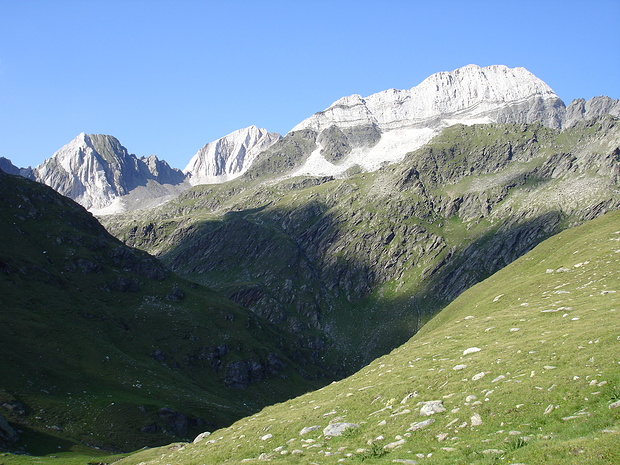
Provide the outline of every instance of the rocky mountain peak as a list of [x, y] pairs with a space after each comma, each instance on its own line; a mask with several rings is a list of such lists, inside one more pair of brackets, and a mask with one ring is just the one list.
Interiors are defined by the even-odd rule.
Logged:
[[127, 194], [139, 186], [145, 186], [150, 179], [162, 184], [177, 184], [183, 182], [185, 176], [180, 171], [170, 168], [168, 164], [152, 156], [147, 159], [139, 159], [128, 151], [115, 137], [108, 135], [80, 133], [77, 137], [57, 151], [34, 170], [34, 179], [48, 185], [58, 192], [75, 200], [86, 208], [95, 211], [106, 208], [116, 199]]
[[[418, 148], [444, 128], [457, 123], [471, 124], [496, 122], [527, 123], [538, 121], [549, 127], [560, 128], [565, 109], [564, 104], [549, 86], [524, 68], [511, 68], [501, 65], [484, 67], [469, 65], [454, 71], [436, 73], [409, 90], [390, 89], [363, 98], [357, 94], [341, 98], [325, 110], [318, 112], [295, 126], [291, 132], [309, 129], [317, 132], [319, 143], [314, 153], [309, 156], [303, 167], [293, 174], [328, 175], [337, 175], [356, 165], [367, 171], [375, 170], [383, 164], [398, 161], [407, 153]], [[340, 146], [346, 145], [348, 154], [335, 165], [325, 153], [326, 144], [320, 142], [322, 132], [334, 128], [342, 132]], [[369, 127], [381, 133], [369, 147], [367, 141], [355, 141], [360, 132], [368, 132]]]
[[245, 172], [257, 155], [271, 146], [282, 137], [278, 134], [269, 132], [265, 129], [259, 128], [253, 125], [249, 127], [235, 131], [202, 147], [191, 159], [184, 171], [189, 176], [189, 180], [192, 185], [211, 183], [219, 183], [236, 178]]

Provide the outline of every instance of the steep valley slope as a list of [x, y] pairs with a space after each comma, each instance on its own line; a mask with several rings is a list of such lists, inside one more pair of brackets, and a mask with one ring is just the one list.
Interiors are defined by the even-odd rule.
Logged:
[[161, 208], [101, 218], [107, 229], [128, 244], [155, 254], [176, 272], [210, 286], [279, 327], [313, 353], [313, 360], [344, 376], [406, 341], [433, 315], [468, 288], [515, 260], [546, 238], [620, 206], [620, 124], [617, 118], [605, 116], [560, 131], [536, 124], [453, 125], [402, 161], [369, 173], [361, 173], [344, 178], [322, 177], [274, 178], [275, 167], [294, 166], [312, 142], [305, 131], [293, 132], [267, 150], [244, 176], [226, 184], [196, 186]]
[[352, 463], [432, 465], [512, 463], [517, 464], [585, 464], [614, 465], [620, 461], [620, 212], [612, 212], [550, 238], [491, 277], [464, 292], [401, 347], [376, 360], [348, 378], [279, 405], [272, 406], [227, 428], [197, 437], [194, 442], [140, 452], [121, 461], [119, 465], [257, 464], [262, 463], [305, 464], [329, 464]]
[[[86, 209], [42, 184], [0, 172], [0, 401], [0, 423], [6, 417], [12, 429], [0, 427], [0, 449], [20, 450], [38, 455], [63, 452], [84, 445], [109, 450], [131, 450], [191, 437], [206, 428], [222, 427], [267, 405], [327, 383], [292, 338], [280, 333], [270, 323], [211, 290], [177, 276], [149, 254], [126, 246], [109, 234]], [[11, 444], [4, 443], [3, 431], [11, 431]]]

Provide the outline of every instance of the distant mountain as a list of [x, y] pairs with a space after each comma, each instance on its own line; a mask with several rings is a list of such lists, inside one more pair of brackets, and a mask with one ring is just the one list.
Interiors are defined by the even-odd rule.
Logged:
[[510, 69], [505, 66], [491, 66], [482, 68], [473, 64], [450, 72], [441, 72], [431, 76], [418, 85], [408, 90], [391, 89], [363, 98], [359, 95], [344, 97], [295, 126], [291, 133], [305, 132], [312, 143], [312, 153], [303, 153], [303, 160], [298, 161], [292, 175], [341, 175], [356, 166], [365, 171], [374, 171], [384, 164], [399, 161], [409, 152], [422, 146], [443, 129], [457, 123], [470, 124], [485, 123], [529, 123], [537, 121], [550, 128], [560, 128], [565, 110], [564, 104], [548, 85], [523, 68]]
[[252, 163], [255, 157], [262, 151], [267, 149], [281, 138], [279, 134], [271, 133], [264, 129], [260, 129], [254, 125], [244, 129], [240, 129], [213, 142], [208, 143], [193, 156], [184, 171], [189, 177], [189, 181], [192, 185], [224, 182], [235, 178], [243, 174]]
[[567, 128], [573, 126], [581, 121], [589, 120], [602, 115], [607, 114], [620, 117], [620, 100], [612, 99], [606, 96], [598, 96], [587, 101], [583, 99], [579, 99], [573, 100], [567, 108], [563, 120], [562, 127]]
[[[358, 95], [344, 97], [298, 124], [284, 137], [253, 126], [238, 130], [206, 145], [193, 156], [183, 172], [154, 157], [138, 158], [131, 154], [112, 136], [81, 134], [30, 173], [27, 168], [20, 173], [46, 184], [98, 214], [104, 214], [156, 206], [174, 197], [192, 185], [222, 183], [244, 175], [246, 179], [291, 177], [299, 175], [343, 177], [360, 171], [373, 171], [384, 165], [402, 160], [407, 153], [419, 148], [444, 129], [455, 124], [524, 123], [539, 122], [550, 128], [563, 128], [608, 113], [616, 116], [620, 114], [620, 101], [598, 96], [588, 101], [579, 99], [566, 106], [549, 86], [524, 68], [510, 68], [499, 65], [484, 67], [469, 65], [453, 71], [434, 74], [409, 90], [390, 89], [364, 98]], [[16, 173], [12, 164], [6, 168]]]
[[34, 179], [33, 171], [31, 167], [25, 168], [20, 168], [16, 166], [8, 159], [4, 157], [0, 157], [0, 171], [2, 171], [9, 174], [18, 175], [25, 177], [29, 179]]
[[126, 150], [115, 137], [107, 135], [89, 135], [82, 133], [72, 141], [60, 149], [50, 158], [34, 169], [34, 179], [51, 187], [60, 193], [73, 199], [88, 209], [95, 211], [109, 207], [111, 203], [140, 186], [146, 186], [150, 180], [162, 185], [166, 184], [175, 185], [183, 183], [185, 176], [180, 170], [171, 168], [165, 161], [158, 160], [155, 156], [138, 158]]

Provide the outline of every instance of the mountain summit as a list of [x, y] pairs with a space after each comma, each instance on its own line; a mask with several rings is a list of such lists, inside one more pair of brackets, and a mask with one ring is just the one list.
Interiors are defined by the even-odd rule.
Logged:
[[90, 135], [82, 133], [55, 153], [52, 157], [46, 160], [33, 171], [35, 179], [51, 187], [60, 193], [73, 199], [88, 209], [95, 210], [106, 208], [116, 199], [127, 194], [135, 188], [146, 185], [149, 180], [156, 181], [160, 184], [178, 184], [184, 182], [184, 175], [180, 170], [171, 168], [165, 161], [159, 160], [155, 156], [138, 158], [126, 150], [115, 137], [107, 135]]
[[267, 149], [282, 137], [278, 134], [269, 132], [253, 125], [247, 128], [237, 130], [215, 141], [208, 143], [193, 156], [184, 171], [189, 175], [189, 181], [193, 185], [224, 182], [236, 178], [245, 172], [257, 155], [262, 151]]
[[[405, 154], [422, 146], [441, 130], [456, 123], [472, 124], [483, 123], [529, 123], [538, 121], [551, 128], [561, 128], [565, 105], [549, 86], [524, 68], [509, 68], [500, 64], [483, 68], [476, 65], [469, 65], [451, 72], [441, 72], [431, 76], [418, 85], [408, 90], [391, 89], [363, 98], [359, 95], [343, 97], [326, 109], [315, 114], [294, 127], [292, 131], [311, 130], [317, 133], [317, 147], [304, 164], [295, 174], [324, 175], [337, 175], [356, 165], [367, 171], [375, 170], [384, 163], [399, 161]], [[339, 153], [334, 157], [334, 147]]]

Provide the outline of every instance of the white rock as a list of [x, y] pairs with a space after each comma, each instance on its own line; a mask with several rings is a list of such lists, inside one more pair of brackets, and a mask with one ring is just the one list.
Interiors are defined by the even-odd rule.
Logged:
[[300, 430], [299, 435], [302, 436], [307, 434], [320, 428], [320, 426], [316, 425], [315, 426], [305, 427]]
[[439, 400], [429, 401], [424, 403], [420, 410], [420, 415], [427, 416], [433, 415], [433, 414], [445, 412], [445, 408], [443, 404], [443, 401]]
[[280, 134], [271, 133], [255, 126], [251, 126], [233, 132], [202, 147], [192, 158], [186, 167], [184, 172], [190, 175], [189, 182], [193, 185], [212, 183], [219, 183], [231, 180], [243, 174], [251, 165], [258, 154], [267, 149], [281, 138]]
[[435, 419], [431, 418], [419, 422], [411, 423], [410, 427], [407, 430], [407, 432], [412, 431], [416, 431], [425, 428], [434, 422], [435, 422]]
[[274, 436], [270, 433], [260, 437], [261, 440], [265, 441], [270, 439]]
[[472, 347], [463, 351], [463, 355], [468, 355], [474, 353], [480, 352], [483, 349], [476, 347]]
[[406, 443], [406, 440], [405, 439], [401, 439], [397, 441], [396, 441], [386, 444], [383, 448], [387, 450], [392, 450], [397, 448], [401, 446]]
[[341, 422], [337, 422], [329, 425], [323, 430], [323, 434], [325, 437], [338, 436], [342, 435], [342, 433], [348, 429], [356, 428], [360, 428], [360, 425], [352, 423]]
[[194, 439], [193, 444], [197, 444], [198, 443], [207, 437], [211, 435], [211, 432], [204, 432], [202, 433], [201, 433]]
[[472, 376], [471, 380], [474, 381], [475, 381], [479, 380], [485, 376], [485, 372], [481, 372]]
[[483, 422], [481, 416], [477, 413], [475, 413], [470, 419], [471, 426], [477, 426], [482, 425]]

